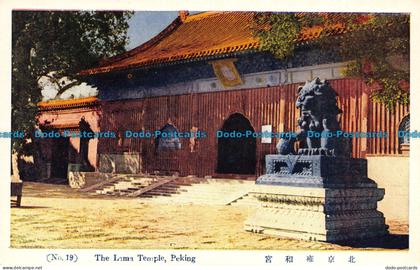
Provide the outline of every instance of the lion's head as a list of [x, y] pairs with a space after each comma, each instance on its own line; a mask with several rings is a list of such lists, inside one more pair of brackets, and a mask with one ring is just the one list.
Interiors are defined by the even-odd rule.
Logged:
[[300, 86], [298, 89], [298, 97], [296, 101], [296, 107], [300, 109], [303, 115], [308, 114], [321, 117], [324, 115], [336, 115], [341, 113], [342, 111], [338, 108], [336, 98], [337, 94], [331, 86], [327, 80], [320, 80], [319, 78], [315, 78], [314, 80], [306, 82], [305, 86]]

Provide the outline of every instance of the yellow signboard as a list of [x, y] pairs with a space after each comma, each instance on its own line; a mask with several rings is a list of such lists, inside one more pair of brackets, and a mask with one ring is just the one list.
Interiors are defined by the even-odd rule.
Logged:
[[242, 80], [234, 64], [235, 59], [225, 59], [221, 60], [213, 61], [211, 63], [213, 67], [214, 72], [217, 77], [225, 87], [231, 87], [243, 84]]

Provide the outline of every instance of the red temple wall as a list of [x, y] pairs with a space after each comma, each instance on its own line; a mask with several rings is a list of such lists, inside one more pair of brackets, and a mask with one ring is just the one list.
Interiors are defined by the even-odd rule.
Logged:
[[[207, 132], [207, 137], [196, 140], [195, 149], [191, 151], [189, 139], [181, 139], [182, 146], [180, 150], [162, 153], [155, 150], [154, 139], [127, 138], [123, 139], [100, 139], [98, 146], [98, 154], [117, 154], [125, 152], [138, 152], [141, 158], [142, 172], [166, 171], [178, 172], [182, 175], [215, 175], [217, 160], [217, 144], [216, 131], [220, 129], [227, 118], [234, 113], [240, 113], [249, 119], [255, 131], [261, 131], [261, 125], [272, 125], [272, 132], [296, 131], [296, 122], [298, 115], [298, 110], [294, 107], [298, 84], [291, 84], [280, 86], [241, 90], [234, 90], [206, 93], [197, 93], [173, 96], [154, 97], [142, 99], [107, 102], [102, 102], [102, 110], [103, 116], [100, 123], [100, 131], [146, 130], [151, 131], [159, 130], [170, 120], [180, 132], [189, 131], [195, 126], [199, 130]], [[339, 106], [343, 110], [342, 127], [343, 131], [383, 131], [388, 132], [390, 138], [364, 139], [353, 139], [353, 157], [364, 157], [368, 154], [393, 155], [399, 155], [397, 132], [399, 124], [402, 119], [409, 111], [408, 105], [398, 105], [392, 113], [382, 105], [372, 102], [369, 97], [370, 91], [361, 80], [345, 78], [330, 81], [331, 85], [337, 92], [339, 96]], [[261, 139], [257, 139], [256, 152], [256, 175], [263, 173], [265, 155], [275, 153], [276, 138], [269, 144], [262, 144]]]

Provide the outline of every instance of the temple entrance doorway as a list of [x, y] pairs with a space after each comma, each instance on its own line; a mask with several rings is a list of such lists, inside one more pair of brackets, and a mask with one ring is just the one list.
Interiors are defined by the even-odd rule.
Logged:
[[69, 138], [67, 137], [62, 137], [58, 138], [55, 138], [52, 143], [52, 149], [51, 172], [51, 178], [56, 178], [67, 179], [67, 174], [69, 159], [68, 161], [69, 155]]
[[256, 138], [241, 136], [232, 136], [235, 134], [244, 134], [248, 131], [254, 132], [254, 129], [248, 119], [240, 113], [234, 113], [225, 121], [220, 131], [226, 136], [218, 137], [217, 173], [236, 174], [255, 174], [256, 166]]

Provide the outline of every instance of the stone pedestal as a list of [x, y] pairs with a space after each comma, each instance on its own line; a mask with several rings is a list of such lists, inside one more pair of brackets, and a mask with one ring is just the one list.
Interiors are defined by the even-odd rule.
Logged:
[[385, 223], [384, 215], [377, 210], [377, 202], [383, 199], [385, 189], [379, 189], [374, 181], [367, 178], [367, 163], [365, 159], [358, 159], [341, 157], [286, 155], [267, 155], [266, 160], [267, 174], [258, 178], [255, 190], [250, 194], [258, 199], [262, 206], [244, 222], [247, 231], [300, 239], [333, 242], [339, 242], [385, 236], [388, 232], [388, 227]]
[[314, 187], [337, 188], [346, 188], [344, 187], [355, 188], [367, 187], [376, 188], [376, 183], [367, 177], [367, 159], [316, 155], [266, 155], [266, 174], [261, 176], [256, 180], [256, 184], [278, 185], [289, 186]]
[[335, 189], [311, 187], [300, 187], [260, 185], [255, 188], [252, 195], [262, 202], [262, 207], [257, 210], [255, 214], [249, 217], [245, 223], [245, 229], [252, 232], [300, 239], [333, 242], [379, 237], [388, 234], [383, 214], [376, 210], [378, 201], [383, 198], [384, 190], [375, 188], [355, 188]]

